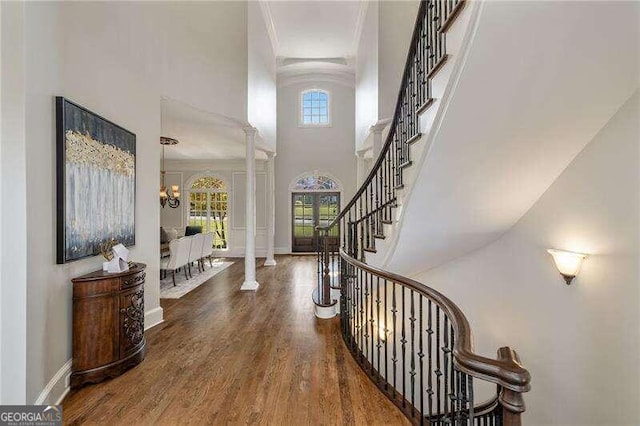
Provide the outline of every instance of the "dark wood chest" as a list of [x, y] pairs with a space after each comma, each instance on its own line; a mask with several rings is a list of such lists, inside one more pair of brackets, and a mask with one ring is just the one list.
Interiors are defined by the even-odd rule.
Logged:
[[92, 272], [72, 280], [73, 286], [73, 353], [71, 383], [71, 388], [75, 389], [89, 383], [95, 383], [119, 375], [144, 360], [145, 350], [144, 323], [144, 286], [146, 265], [138, 263], [127, 272], [112, 274], [101, 271]]

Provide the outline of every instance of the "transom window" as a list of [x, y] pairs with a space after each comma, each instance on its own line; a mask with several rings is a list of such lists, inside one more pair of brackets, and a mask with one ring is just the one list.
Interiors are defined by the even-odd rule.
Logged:
[[301, 97], [301, 123], [306, 126], [327, 125], [330, 123], [329, 107], [329, 93], [323, 90], [318, 90], [315, 89], [302, 92]]
[[189, 190], [189, 200], [190, 204], [188, 222], [192, 226], [202, 226], [204, 232], [213, 232], [214, 236], [213, 247], [217, 249], [224, 249], [228, 248], [228, 196], [226, 184], [224, 181], [214, 176], [202, 176], [195, 180]]
[[291, 188], [291, 190], [296, 191], [336, 191], [340, 189], [340, 185], [336, 181], [330, 177], [323, 175], [319, 175], [315, 174], [313, 175], [309, 175], [299, 178]]

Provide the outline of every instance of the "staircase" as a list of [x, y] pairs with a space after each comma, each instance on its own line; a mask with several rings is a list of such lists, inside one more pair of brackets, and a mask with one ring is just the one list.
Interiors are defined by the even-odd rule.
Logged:
[[[355, 195], [330, 225], [318, 228], [318, 284], [313, 294], [316, 317], [331, 318], [339, 313], [344, 341], [358, 363], [380, 389], [414, 424], [493, 425], [519, 425], [525, 408], [522, 394], [530, 389], [528, 371], [521, 366], [517, 353], [509, 347], [499, 348], [496, 359], [486, 358], [474, 353], [469, 324], [461, 310], [447, 297], [423, 284], [374, 266], [389, 248], [384, 242], [396, 231], [396, 221], [402, 211], [404, 197], [417, 172], [414, 162], [428, 148], [421, 132], [437, 112], [438, 101], [433, 98], [433, 83], [443, 71], [448, 59], [446, 35], [465, 7], [463, 0], [427, 0], [420, 4], [394, 114], [385, 143], [371, 171]], [[485, 396], [486, 387], [478, 386], [482, 382], [495, 384], [498, 390], [487, 396], [487, 403], [476, 404], [476, 398]]]

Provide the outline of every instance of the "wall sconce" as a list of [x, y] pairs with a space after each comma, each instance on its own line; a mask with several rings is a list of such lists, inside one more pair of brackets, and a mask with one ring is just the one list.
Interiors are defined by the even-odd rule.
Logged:
[[378, 337], [379, 341], [384, 342], [386, 342], [387, 337], [390, 333], [390, 331], [386, 329], [385, 325], [383, 324], [378, 324], [377, 327], [378, 333]]
[[587, 256], [586, 254], [552, 249], [546, 250], [551, 254], [558, 270], [565, 280], [568, 286], [579, 272], [583, 261]]

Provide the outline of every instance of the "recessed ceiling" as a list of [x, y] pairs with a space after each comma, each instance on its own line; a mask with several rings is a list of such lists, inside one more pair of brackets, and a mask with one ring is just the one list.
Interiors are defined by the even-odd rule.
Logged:
[[355, 47], [366, 8], [366, 1], [266, 1], [261, 4], [266, 23], [271, 32], [272, 40], [277, 56], [295, 58], [342, 58], [355, 56]]
[[[218, 160], [241, 159], [245, 158], [245, 134], [240, 123], [222, 116], [195, 108], [181, 102], [173, 100], [163, 100], [161, 104], [162, 116], [162, 135], [177, 139], [179, 144], [165, 147], [165, 159], [178, 160]], [[266, 159], [266, 155], [260, 151], [256, 151], [256, 159]]]

